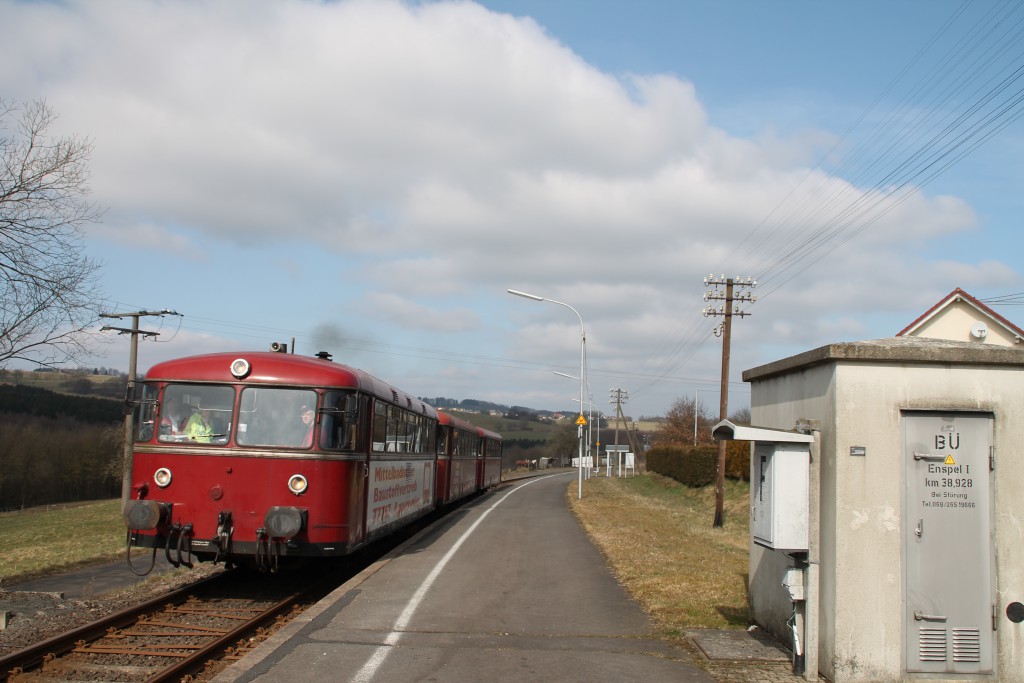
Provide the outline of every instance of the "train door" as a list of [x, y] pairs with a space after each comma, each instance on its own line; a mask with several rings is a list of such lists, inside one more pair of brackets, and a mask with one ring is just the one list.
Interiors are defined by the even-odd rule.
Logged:
[[905, 669], [909, 672], [939, 674], [985, 674], [993, 672], [994, 619], [993, 614], [994, 560], [993, 556], [990, 467], [992, 452], [993, 417], [989, 414], [912, 412], [904, 413], [904, 454], [906, 490], [904, 506], [905, 603], [904, 608]]

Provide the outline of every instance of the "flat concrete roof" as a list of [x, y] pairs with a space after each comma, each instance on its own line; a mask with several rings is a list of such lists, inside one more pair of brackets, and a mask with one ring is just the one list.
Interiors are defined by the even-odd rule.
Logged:
[[857, 362], [880, 364], [940, 364], [1008, 366], [1024, 367], [1024, 348], [999, 346], [991, 344], [955, 341], [920, 337], [892, 337], [881, 339], [831, 344], [747, 370], [742, 373], [742, 379], [748, 383], [826, 363]]

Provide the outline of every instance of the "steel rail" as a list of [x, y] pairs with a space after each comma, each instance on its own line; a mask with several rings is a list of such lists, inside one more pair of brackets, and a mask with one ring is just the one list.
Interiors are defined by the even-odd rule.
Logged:
[[201, 580], [103, 618], [25, 648], [0, 658], [0, 672], [9, 675], [37, 666], [43, 662], [44, 658], [62, 655], [73, 650], [78, 642], [95, 640], [103, 636], [111, 629], [118, 629], [128, 626], [137, 621], [140, 615], [164, 607], [169, 603], [174, 604], [183, 602], [201, 586], [207, 586], [223, 580], [226, 575], [222, 573]]
[[311, 586], [296, 592], [268, 608], [258, 615], [203, 646], [187, 657], [156, 673], [147, 679], [145, 683], [162, 683], [166, 681], [180, 680], [182, 676], [191, 673], [200, 668], [217, 653], [225, 650], [241, 637], [259, 628], [264, 624], [291, 607], [305, 595], [317, 587]]

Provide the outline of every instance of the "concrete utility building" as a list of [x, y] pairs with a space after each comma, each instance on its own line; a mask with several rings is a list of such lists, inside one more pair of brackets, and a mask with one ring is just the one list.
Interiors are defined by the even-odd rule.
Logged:
[[907, 336], [829, 345], [743, 372], [743, 379], [751, 384], [751, 422], [766, 428], [757, 436], [740, 436], [731, 424], [716, 429], [717, 437], [753, 439], [751, 476], [752, 534], [750, 553], [750, 605], [753, 619], [788, 643], [797, 635], [810, 681], [819, 672], [836, 683], [855, 681], [1024, 681], [1024, 456], [1024, 347]]

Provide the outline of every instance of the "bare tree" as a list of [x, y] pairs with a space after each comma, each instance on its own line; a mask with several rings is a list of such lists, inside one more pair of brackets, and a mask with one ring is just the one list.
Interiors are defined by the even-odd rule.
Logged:
[[22, 107], [0, 99], [0, 368], [16, 358], [53, 366], [85, 355], [89, 328], [97, 319], [100, 296], [96, 280], [99, 264], [83, 255], [81, 229], [100, 218], [101, 213], [88, 199], [88, 163], [92, 150], [92, 141], [76, 137], [53, 137], [49, 132], [57, 117], [43, 100]]
[[666, 414], [664, 425], [656, 437], [659, 444], [699, 444], [706, 445], [714, 443], [710, 430], [712, 419], [703, 404], [697, 401], [695, 397], [681, 397], [675, 401]]

